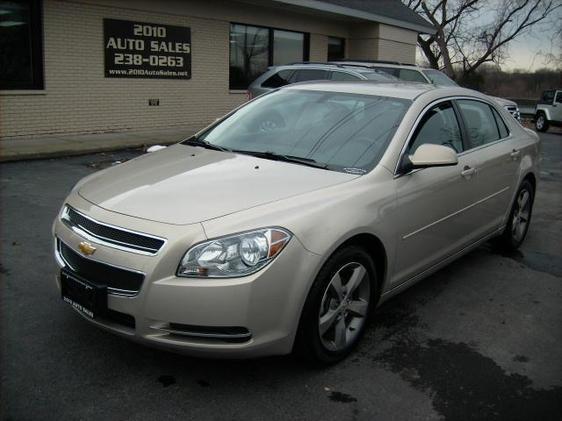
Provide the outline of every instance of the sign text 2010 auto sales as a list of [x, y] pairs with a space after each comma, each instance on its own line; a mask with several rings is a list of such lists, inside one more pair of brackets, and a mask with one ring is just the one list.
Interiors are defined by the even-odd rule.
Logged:
[[131, 78], [191, 79], [191, 35], [190, 28], [186, 27], [108, 19], [104, 19], [105, 65], [105, 77]]

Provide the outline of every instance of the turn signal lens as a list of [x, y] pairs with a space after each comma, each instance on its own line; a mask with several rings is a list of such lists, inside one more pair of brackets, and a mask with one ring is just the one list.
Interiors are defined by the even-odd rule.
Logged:
[[188, 250], [182, 259], [178, 268], [177, 275], [184, 277], [212, 278], [245, 276], [254, 273], [264, 267], [278, 255], [291, 238], [291, 234], [286, 230], [279, 228], [268, 228], [242, 233], [205, 242], [197, 245]]

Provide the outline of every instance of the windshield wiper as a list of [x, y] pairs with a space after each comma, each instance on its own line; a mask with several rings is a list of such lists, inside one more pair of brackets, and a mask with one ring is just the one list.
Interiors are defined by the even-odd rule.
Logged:
[[200, 139], [196, 137], [193, 137], [183, 142], [185, 144], [193, 146], [197, 146], [202, 147], [208, 149], [221, 151], [226, 152], [232, 152], [232, 150], [231, 149], [216, 145], [202, 139]]
[[320, 163], [313, 159], [309, 158], [300, 157], [291, 155], [278, 154], [274, 152], [268, 151], [263, 152], [253, 151], [249, 151], [235, 150], [235, 152], [240, 153], [244, 153], [258, 157], [266, 159], [274, 160], [299, 164], [312, 167], [324, 169], [328, 169], [328, 165], [324, 163]]

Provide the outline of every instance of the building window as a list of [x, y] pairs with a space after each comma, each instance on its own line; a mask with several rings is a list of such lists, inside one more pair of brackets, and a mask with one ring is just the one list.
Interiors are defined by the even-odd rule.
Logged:
[[333, 37], [328, 37], [328, 61], [334, 61], [343, 60], [345, 57], [345, 39], [341, 38]]
[[229, 85], [230, 89], [246, 89], [250, 83], [267, 70], [268, 66], [308, 60], [309, 50], [309, 39], [308, 34], [297, 32], [238, 24], [231, 24], [230, 37], [230, 78]]
[[16, 0], [8, 1], [0, 0], [0, 89], [43, 89], [43, 65], [42, 42], [41, 9], [41, 4], [39, 0]]
[[303, 33], [279, 30], [274, 30], [273, 33], [274, 40], [273, 45], [273, 65], [280, 65], [295, 62], [304, 61], [304, 41], [305, 37]]

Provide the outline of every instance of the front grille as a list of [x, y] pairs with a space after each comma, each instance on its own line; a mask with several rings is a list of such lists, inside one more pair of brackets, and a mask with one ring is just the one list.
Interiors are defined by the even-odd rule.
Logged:
[[129, 231], [98, 222], [82, 214], [69, 206], [66, 206], [62, 216], [62, 221], [68, 226], [86, 238], [93, 237], [92, 240], [104, 243], [109, 246], [145, 254], [156, 254], [165, 243], [164, 239], [151, 236], [146, 234]]
[[107, 286], [110, 292], [126, 295], [135, 295], [141, 288], [144, 278], [144, 274], [113, 266], [99, 262], [84, 258], [58, 239], [57, 247], [58, 253], [69, 270], [73, 272], [77, 275], [98, 286]]

